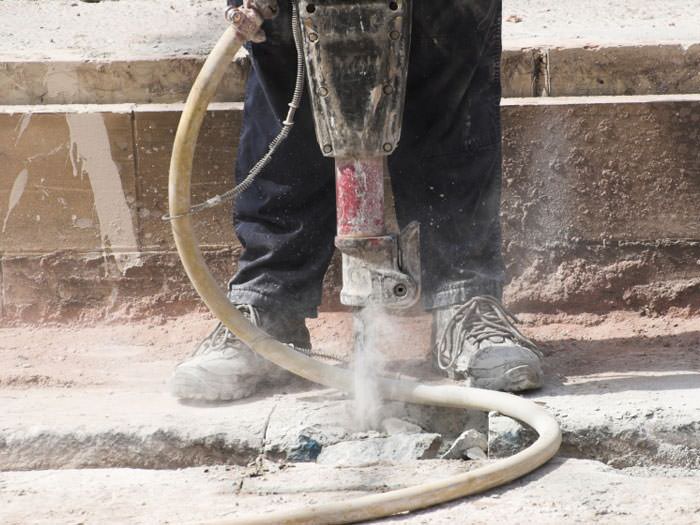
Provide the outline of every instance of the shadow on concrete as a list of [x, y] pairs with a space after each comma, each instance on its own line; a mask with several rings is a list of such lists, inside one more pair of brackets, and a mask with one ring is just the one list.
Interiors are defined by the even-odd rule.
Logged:
[[548, 379], [544, 393], [555, 395], [578, 394], [594, 394], [638, 390], [675, 390], [700, 388], [700, 330], [673, 335], [647, 337], [642, 335], [636, 337], [587, 340], [567, 339], [547, 342], [542, 345], [546, 354], [545, 369]]

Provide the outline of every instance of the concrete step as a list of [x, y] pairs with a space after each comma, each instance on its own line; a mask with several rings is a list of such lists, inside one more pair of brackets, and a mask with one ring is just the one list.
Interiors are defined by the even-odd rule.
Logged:
[[[648, 95], [700, 93], [700, 44], [688, 47], [677, 45], [641, 45], [604, 47], [545, 47], [504, 50], [501, 72], [503, 97]], [[172, 103], [184, 101], [203, 62], [203, 57], [182, 56], [147, 59], [0, 61], [0, 105], [156, 103]], [[246, 80], [251, 65], [246, 52], [241, 52], [232, 63], [218, 90], [216, 100], [231, 102], [243, 100]]]
[[[200, 64], [226, 26], [223, 17], [224, 3], [214, 0], [168, 5], [139, 0], [124, 2], [77, 3], [70, 0], [57, 0], [50, 5], [22, 0], [4, 0], [0, 6], [0, 104], [105, 103], [154, 103], [182, 101]], [[505, 95], [519, 97], [546, 94], [557, 96], [699, 93], [700, 21], [694, 5], [686, 3], [649, 3], [589, 1], [584, 11], [572, 0], [553, 4], [527, 0], [504, 0], [503, 5], [503, 82]], [[225, 101], [239, 101], [248, 64], [242, 59], [233, 64], [219, 96]]]
[[[504, 151], [504, 246], [511, 283], [506, 293], [509, 303], [521, 310], [565, 309], [572, 311], [646, 307], [654, 311], [700, 304], [700, 224], [695, 208], [700, 199], [698, 137], [700, 95], [669, 95], [665, 96], [540, 98], [508, 99], [503, 103]], [[0, 152], [7, 175], [0, 179], [0, 217], [4, 218], [0, 240], [4, 316], [9, 319], [41, 320], [73, 317], [78, 303], [108, 313], [133, 302], [134, 294], [148, 293], [150, 308], [169, 307], [194, 298], [178, 265], [169, 225], [161, 219], [167, 204], [167, 174], [174, 133], [182, 106], [178, 104], [0, 106]], [[197, 203], [230, 187], [242, 110], [242, 103], [216, 103], [208, 113], [195, 161], [193, 200]], [[225, 280], [234, 267], [231, 255], [239, 249], [230, 226], [230, 207], [222, 207], [195, 218], [202, 245]], [[338, 270], [334, 265], [326, 282], [329, 309], [337, 307]], [[161, 263], [174, 270], [167, 280], [157, 266]]]
[[[314, 465], [297, 465], [282, 469], [266, 464], [258, 470], [235, 467], [216, 467], [167, 471], [149, 471], [129, 469], [22, 472], [0, 472], [0, 521], [8, 525], [31, 523], [53, 525], [76, 522], [113, 524], [196, 523], [212, 520], [224, 520], [305, 506], [316, 503], [338, 501], [441, 478], [468, 469], [463, 463], [425, 461], [400, 467], [376, 467], [361, 469], [339, 469]], [[549, 525], [599, 522], [634, 525], [641, 521], [685, 525], [696, 522], [700, 512], [697, 495], [700, 490], [700, 477], [670, 477], [661, 473], [629, 475], [593, 461], [558, 458], [530, 475], [504, 487], [420, 513], [397, 516], [383, 521], [387, 523], [446, 525], [461, 522], [469, 515], [470, 522], [516, 524], [533, 521]]]
[[[146, 59], [76, 60], [0, 61], [0, 104], [25, 104], [29, 105], [52, 104], [108, 104], [131, 103], [168, 103], [184, 101], [204, 61], [201, 57], [182, 56]], [[222, 80], [215, 101], [243, 101], [247, 75], [250, 65], [246, 53], [239, 53]]]

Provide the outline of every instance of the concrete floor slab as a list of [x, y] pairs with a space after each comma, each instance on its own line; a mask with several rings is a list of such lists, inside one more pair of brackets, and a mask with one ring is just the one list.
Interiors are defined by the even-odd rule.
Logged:
[[[468, 468], [465, 462], [423, 461], [397, 468], [336, 469], [312, 465], [298, 465], [280, 470], [274, 467], [255, 471], [238, 467], [219, 467], [166, 471], [153, 471], [122, 469], [104, 470], [12, 472], [0, 472], [0, 521], [7, 525], [97, 523], [111, 524], [198, 523], [208, 520], [264, 514], [271, 511], [339, 500], [410, 485], [463, 471]], [[700, 477], [630, 476], [594, 461], [557, 459], [523, 479], [499, 489], [422, 512], [385, 519], [382, 523], [428, 524], [487, 523], [519, 524], [532, 522], [555, 525], [574, 523], [637, 524], [641, 522], [687, 525], [700, 519]]]

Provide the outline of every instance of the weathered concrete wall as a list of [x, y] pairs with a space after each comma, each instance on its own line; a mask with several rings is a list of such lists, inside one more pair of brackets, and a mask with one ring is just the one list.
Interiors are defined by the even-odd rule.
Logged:
[[507, 259], [512, 280], [507, 293], [508, 301], [519, 308], [592, 310], [625, 307], [658, 309], [670, 306], [700, 305], [700, 149], [700, 96], [509, 100], [504, 108], [504, 222]]
[[[187, 283], [174, 249], [168, 223], [161, 220], [167, 206], [167, 176], [171, 146], [179, 112], [170, 107], [118, 105], [91, 107], [11, 107], [0, 113], [0, 218], [0, 272], [2, 276], [2, 313], [4, 319], [59, 319], [114, 312], [136, 313], [157, 307], [181, 305], [183, 310], [191, 306], [195, 297]], [[228, 104], [225, 111], [212, 111], [208, 117], [197, 154], [193, 199], [203, 199], [230, 187], [241, 113], [239, 104]], [[231, 274], [238, 250], [227, 211], [198, 215], [196, 222], [204, 250], [222, 279]]]
[[[505, 296], [519, 310], [597, 311], [623, 307], [658, 310], [674, 306], [700, 306], [700, 154], [699, 148], [700, 95], [666, 97], [525, 99], [504, 102], [504, 245], [511, 282]], [[167, 173], [173, 134], [179, 115], [180, 105], [119, 105], [91, 107], [5, 107], [0, 113], [0, 220], [0, 264], [3, 320], [61, 319], [115, 313], [134, 315], [191, 308], [196, 299], [179, 266], [168, 224], [160, 220], [167, 202]], [[209, 113], [195, 163], [194, 201], [198, 201], [229, 188], [241, 115], [240, 103], [216, 105]], [[230, 208], [225, 207], [195, 218], [204, 248], [222, 282], [233, 270], [238, 247], [230, 227]], [[328, 307], [337, 307], [338, 270], [334, 265], [326, 282]]]
[[[72, 60], [0, 61], [0, 100], [5, 104], [19, 105], [60, 104], [165, 103], [184, 101], [203, 62], [202, 57], [178, 57], [173, 58], [118, 60]], [[240, 101], [243, 97], [247, 72], [250, 65], [246, 55], [240, 53], [232, 63], [222, 81], [217, 96], [219, 101]]]

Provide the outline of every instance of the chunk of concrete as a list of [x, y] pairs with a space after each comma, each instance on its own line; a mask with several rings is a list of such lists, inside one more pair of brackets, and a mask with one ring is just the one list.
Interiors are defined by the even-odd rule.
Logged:
[[536, 432], [529, 427], [523, 425], [510, 417], [504, 416], [497, 412], [489, 412], [489, 419], [488, 448], [488, 456], [492, 458], [501, 458], [511, 456], [521, 451], [531, 445], [537, 438]]
[[382, 431], [389, 435], [402, 434], [416, 434], [424, 432], [424, 429], [418, 425], [398, 418], [388, 418], [382, 421], [381, 426]]
[[462, 410], [450, 408], [392, 402], [388, 402], [382, 408], [382, 417], [387, 418], [396, 418], [412, 422], [418, 425], [425, 431], [441, 434], [447, 440], [457, 439], [466, 428], [476, 429], [485, 433], [488, 427], [487, 416], [485, 412], [473, 410]]
[[483, 460], [487, 459], [487, 456], [483, 449], [477, 447], [473, 447], [468, 449], [465, 454], [468, 459], [475, 460]]
[[467, 456], [469, 451], [475, 449], [480, 449], [485, 458], [485, 452], [488, 448], [488, 441], [486, 436], [480, 432], [474, 429], [468, 429], [459, 436], [453, 443], [449, 450], [442, 455], [440, 459], [463, 459]]
[[399, 434], [385, 438], [371, 438], [363, 440], [343, 442], [324, 448], [316, 461], [320, 464], [347, 467], [367, 466], [385, 463], [398, 463], [420, 459], [435, 459], [443, 438], [438, 434], [420, 433], [422, 434]]
[[295, 462], [312, 462], [316, 460], [322, 449], [322, 447], [317, 440], [301, 433], [295, 446], [291, 447], [286, 458], [290, 461]]

